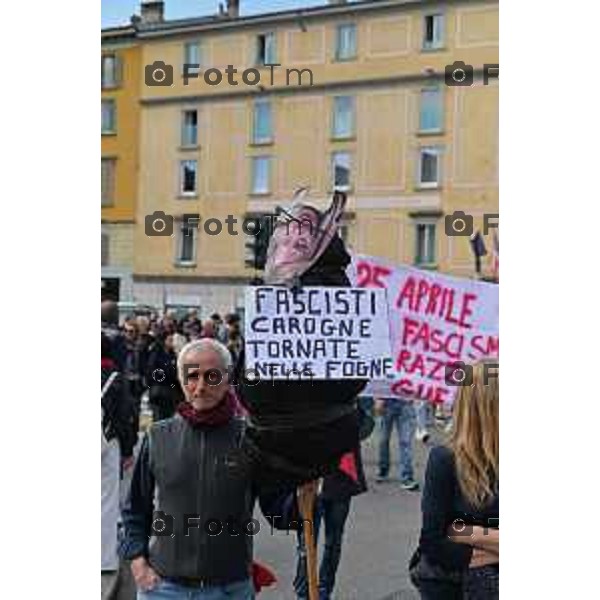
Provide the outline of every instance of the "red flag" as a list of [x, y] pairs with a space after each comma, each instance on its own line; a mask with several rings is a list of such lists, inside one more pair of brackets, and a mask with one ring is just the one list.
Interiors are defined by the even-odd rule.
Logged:
[[355, 458], [353, 452], [350, 452], [343, 455], [340, 461], [339, 468], [342, 472], [349, 476], [353, 481], [358, 482], [358, 476]]

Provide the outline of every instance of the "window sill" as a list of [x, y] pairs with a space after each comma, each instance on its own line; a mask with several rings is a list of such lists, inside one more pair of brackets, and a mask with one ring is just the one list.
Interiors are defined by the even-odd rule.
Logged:
[[101, 85], [101, 90], [104, 91], [111, 91], [115, 90], [120, 89], [121, 85], [119, 84], [104, 84], [106, 85]]
[[174, 266], [178, 268], [195, 268], [197, 265], [195, 261], [174, 261]]
[[272, 195], [272, 192], [270, 191], [267, 191], [263, 192], [250, 192], [247, 194], [251, 197], [267, 197]]
[[345, 57], [334, 56], [333, 61], [335, 63], [342, 63], [353, 62], [357, 60], [357, 56], [356, 54], [351, 56]]
[[431, 184], [425, 183], [420, 183], [415, 186], [415, 190], [420, 191], [425, 191], [429, 190], [436, 191], [434, 190], [439, 190], [443, 187], [440, 184], [436, 183]]
[[357, 134], [354, 133], [347, 135], [339, 135], [341, 136], [331, 135], [330, 137], [330, 141], [333, 142], [349, 142], [356, 141], [356, 135]]
[[437, 263], [418, 263], [414, 262], [414, 267], [424, 270], [429, 270], [431, 271], [438, 270], [438, 266]]
[[196, 193], [191, 194], [184, 193], [180, 193], [177, 197], [178, 200], [191, 200], [198, 199], [198, 194]]
[[328, 193], [330, 194], [334, 194], [335, 192], [339, 192], [347, 194], [349, 194], [353, 192], [353, 188], [350, 184], [350, 186], [334, 186], [333, 188], [329, 188]]
[[249, 142], [249, 146], [252, 147], [256, 147], [271, 146], [274, 144], [274, 140], [272, 139], [265, 140], [267, 139], [264, 140], [252, 141]]
[[200, 149], [200, 147], [197, 143], [196, 145], [180, 145], [178, 148], [179, 151], [196, 151]]
[[422, 53], [433, 53], [438, 52], [445, 51], [447, 50], [447, 46], [435, 46], [437, 47], [429, 46], [424, 46], [420, 49]]
[[421, 130], [417, 131], [417, 136], [422, 137], [428, 137], [439, 136], [444, 135], [444, 130], [442, 129], [434, 129], [430, 130]]

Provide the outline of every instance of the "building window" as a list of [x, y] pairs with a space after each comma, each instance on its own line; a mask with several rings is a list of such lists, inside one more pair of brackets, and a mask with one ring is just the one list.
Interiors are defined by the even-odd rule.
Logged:
[[419, 172], [419, 186], [423, 188], [436, 188], [440, 185], [441, 165], [441, 147], [424, 147], [420, 149]]
[[416, 223], [415, 266], [426, 266], [430, 267], [436, 265], [435, 247], [436, 241], [435, 237], [436, 231], [436, 223]]
[[256, 64], [261, 65], [276, 64], [275, 47], [275, 34], [271, 32], [272, 33], [261, 34], [257, 36], [257, 43]]
[[424, 16], [424, 26], [423, 49], [438, 49], [443, 47], [444, 39], [444, 15], [440, 14], [433, 14]]
[[201, 44], [197, 40], [192, 42], [188, 42], [184, 44], [184, 58], [183, 63], [189, 65], [201, 65]]
[[264, 156], [260, 156], [256, 157], [252, 157], [252, 194], [266, 194], [270, 193], [270, 157]]
[[253, 128], [252, 143], [256, 144], [272, 142], [272, 112], [271, 101], [264, 99], [254, 101], [253, 114]]
[[198, 111], [194, 109], [190, 110], [184, 110], [182, 113], [182, 120], [181, 143], [182, 147], [195, 147], [198, 143]]
[[178, 222], [177, 235], [176, 263], [184, 265], [192, 265], [196, 263], [196, 257], [197, 235], [199, 219], [199, 215], [184, 215], [183, 219]]
[[108, 158], [101, 158], [101, 203], [103, 207], [113, 206], [114, 202], [115, 182], [116, 159]]
[[356, 58], [356, 25], [352, 24], [345, 24], [343, 25], [338, 25], [336, 31], [336, 43], [335, 58], [340, 61], [345, 60], [350, 60]]
[[333, 184], [335, 190], [342, 191], [348, 191], [351, 186], [351, 154], [348, 152], [334, 152], [332, 155], [332, 162]]
[[332, 134], [333, 138], [338, 139], [351, 138], [354, 134], [354, 97], [350, 96], [339, 96], [333, 98], [333, 129]]
[[120, 64], [117, 56], [113, 54], [104, 54], [101, 59], [101, 85], [102, 89], [117, 88], [120, 83]]
[[115, 100], [101, 100], [101, 130], [102, 134], [111, 134], [116, 133], [116, 105]]
[[421, 132], [440, 132], [443, 128], [443, 101], [442, 90], [438, 87], [433, 88], [426, 88], [421, 90], [420, 99], [420, 115], [419, 128]]
[[180, 190], [182, 195], [197, 195], [197, 160], [182, 160], [180, 163]]

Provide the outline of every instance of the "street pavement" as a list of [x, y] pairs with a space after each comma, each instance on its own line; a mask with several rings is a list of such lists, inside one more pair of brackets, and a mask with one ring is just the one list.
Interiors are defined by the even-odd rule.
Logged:
[[[392, 479], [385, 483], [375, 483], [377, 464], [377, 428], [371, 437], [362, 444], [364, 465], [369, 487], [369, 491], [353, 500], [346, 527], [341, 559], [333, 600], [417, 600], [418, 596], [408, 578], [408, 562], [417, 544], [420, 524], [420, 493], [401, 490], [397, 476], [397, 436], [392, 437]], [[295, 532], [273, 531], [257, 507], [256, 514], [262, 527], [254, 539], [255, 547], [254, 556], [258, 560], [269, 565], [279, 578], [276, 587], [262, 591], [258, 597], [262, 600], [296, 600], [291, 585], [295, 571]], [[415, 440], [415, 476], [421, 484], [429, 447]], [[133, 600], [135, 596], [134, 589], [128, 577], [122, 575], [115, 600]], [[432, 437], [439, 439], [439, 432]]]

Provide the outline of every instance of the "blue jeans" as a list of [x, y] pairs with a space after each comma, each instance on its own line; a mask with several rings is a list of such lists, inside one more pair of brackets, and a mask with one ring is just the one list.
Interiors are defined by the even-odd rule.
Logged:
[[[319, 600], [329, 600], [334, 588], [336, 575], [341, 556], [343, 532], [349, 511], [351, 498], [335, 500], [324, 500], [320, 498], [317, 500], [314, 519], [314, 539], [318, 540], [320, 522], [324, 519], [325, 535], [325, 544], [319, 572]], [[307, 563], [303, 532], [298, 531], [297, 568], [293, 585], [298, 598], [304, 599], [308, 598]]]
[[380, 475], [388, 476], [390, 468], [390, 439], [394, 425], [398, 431], [399, 461], [400, 470], [399, 475], [401, 481], [406, 482], [414, 479], [413, 462], [413, 443], [416, 430], [416, 417], [413, 402], [399, 399], [387, 399], [385, 403], [385, 411], [381, 418], [380, 423], [379, 468]]
[[137, 596], [137, 600], [254, 600], [255, 596], [253, 584], [250, 579], [225, 585], [203, 588], [186, 587], [171, 581], [164, 579], [151, 591], [138, 591]]
[[421, 430], [425, 430], [430, 429], [433, 425], [433, 405], [428, 401], [425, 400], [415, 401], [415, 409], [417, 425]]

